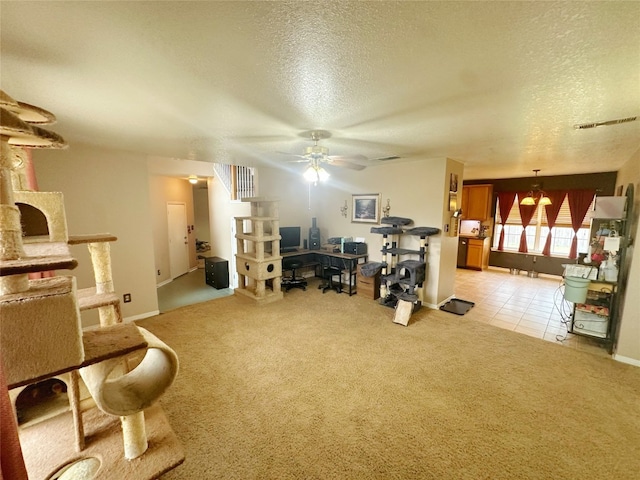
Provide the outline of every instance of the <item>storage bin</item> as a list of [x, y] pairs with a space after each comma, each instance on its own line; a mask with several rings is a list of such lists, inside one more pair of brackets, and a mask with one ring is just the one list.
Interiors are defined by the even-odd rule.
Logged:
[[606, 338], [608, 327], [608, 317], [575, 309], [572, 329], [573, 332], [601, 338]]
[[590, 281], [588, 278], [583, 278], [567, 276], [565, 279], [565, 285], [564, 296], [565, 300], [575, 303], [585, 303], [587, 296], [587, 292]]

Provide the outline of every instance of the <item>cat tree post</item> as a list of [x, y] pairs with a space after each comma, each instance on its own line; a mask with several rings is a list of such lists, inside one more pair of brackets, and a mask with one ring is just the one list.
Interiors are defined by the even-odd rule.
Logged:
[[[88, 244], [88, 249], [91, 256], [96, 284], [96, 294], [105, 294], [114, 293], [114, 287], [112, 277], [110, 253], [110, 244], [106, 242], [93, 242]], [[112, 325], [122, 321], [116, 310], [114, 305], [106, 305], [98, 308], [101, 327]]]
[[120, 417], [121, 421], [123, 436], [125, 457], [129, 460], [135, 459], [141, 455], [147, 450], [148, 446], [145, 423], [144, 411], [141, 411], [134, 414]]

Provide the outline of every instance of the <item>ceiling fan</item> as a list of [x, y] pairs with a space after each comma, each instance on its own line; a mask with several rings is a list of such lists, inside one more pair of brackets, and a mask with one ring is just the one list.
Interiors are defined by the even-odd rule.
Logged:
[[369, 160], [363, 155], [350, 155], [346, 156], [334, 155], [329, 155], [329, 149], [318, 144], [319, 141], [331, 137], [331, 132], [324, 130], [311, 130], [300, 133], [299, 136], [311, 139], [315, 145], [306, 147], [302, 155], [292, 154], [299, 159], [293, 162], [308, 162], [310, 168], [315, 169], [322, 168], [322, 164], [338, 167], [356, 170], [363, 170], [367, 166], [357, 163]]

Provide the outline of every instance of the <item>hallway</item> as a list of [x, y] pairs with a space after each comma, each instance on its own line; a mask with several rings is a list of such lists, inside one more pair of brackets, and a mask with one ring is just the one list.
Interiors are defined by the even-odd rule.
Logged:
[[233, 288], [227, 288], [218, 290], [205, 283], [205, 272], [203, 268], [198, 268], [173, 280], [169, 283], [160, 287], [157, 289], [158, 303], [160, 313], [165, 313], [176, 308], [184, 306], [203, 302], [233, 294]]

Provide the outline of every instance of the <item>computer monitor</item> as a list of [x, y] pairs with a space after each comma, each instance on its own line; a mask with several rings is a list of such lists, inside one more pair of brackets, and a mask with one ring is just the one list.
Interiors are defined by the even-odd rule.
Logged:
[[300, 247], [301, 235], [301, 228], [299, 225], [294, 227], [280, 227], [279, 232], [281, 237], [280, 244], [280, 248], [281, 252], [295, 251]]

